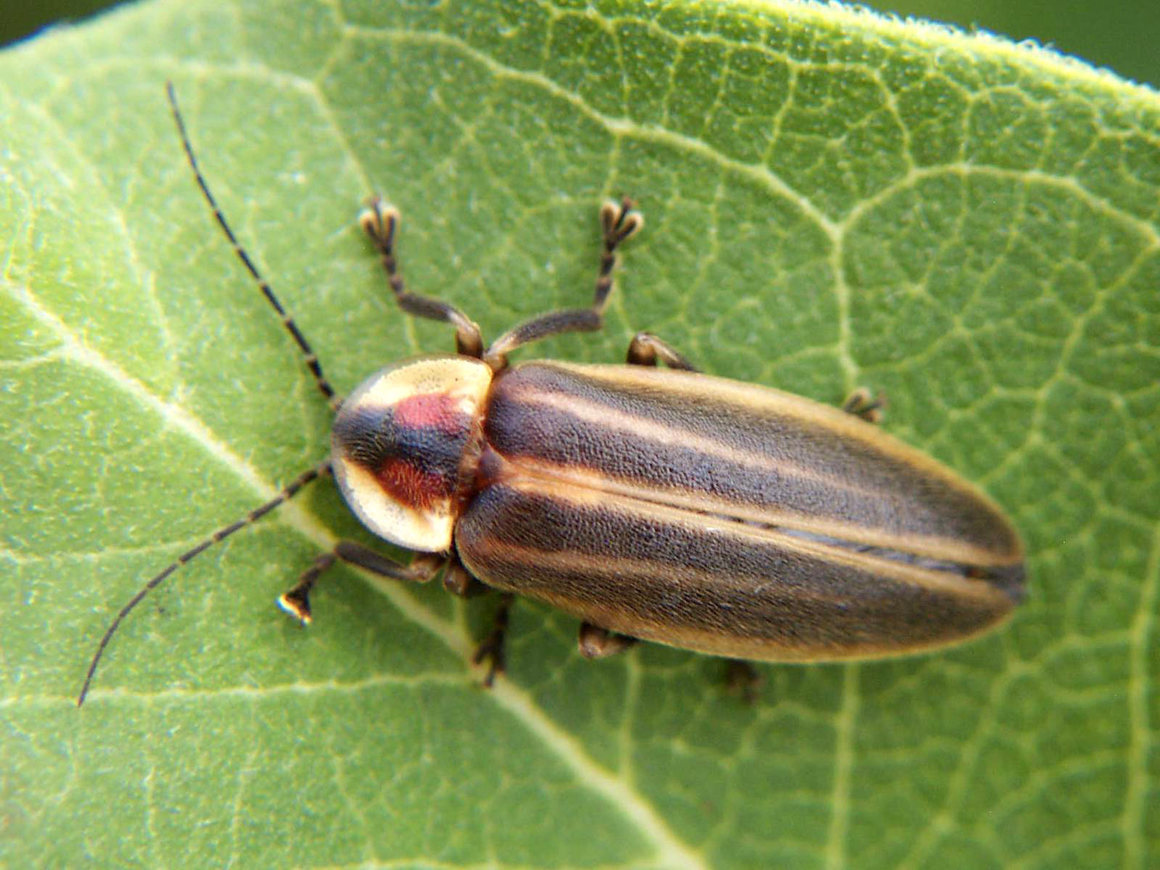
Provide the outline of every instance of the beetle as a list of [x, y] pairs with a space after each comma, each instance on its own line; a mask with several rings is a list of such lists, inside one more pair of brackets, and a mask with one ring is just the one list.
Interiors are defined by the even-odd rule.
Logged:
[[878, 403], [862, 390], [837, 409], [789, 393], [704, 375], [669, 344], [644, 331], [631, 340], [625, 365], [585, 365], [548, 360], [508, 364], [511, 351], [552, 335], [600, 329], [620, 246], [640, 229], [644, 219], [627, 198], [600, 208], [603, 244], [591, 307], [555, 311], [530, 319], [485, 346], [479, 327], [457, 307], [407, 290], [395, 257], [399, 212], [375, 197], [359, 219], [379, 254], [394, 300], [409, 315], [445, 322], [455, 329], [457, 354], [420, 357], [385, 367], [339, 401], [309, 344], [239, 243], [204, 179], [170, 83], [167, 95], [189, 165], [218, 225], [298, 346], [320, 391], [335, 410], [330, 458], [299, 476], [270, 501], [202, 541], [155, 576], [122, 608], [99, 643], [77, 702], [82, 704], [105, 647], [124, 618], [150, 591], [202, 551], [256, 521], [317, 478], [332, 474], [354, 515], [375, 535], [415, 554], [408, 564], [349, 540], [322, 554], [278, 603], [302, 624], [311, 621], [310, 592], [320, 575], [339, 560], [391, 579], [425, 582], [442, 573], [445, 588], [463, 596], [486, 586], [504, 593], [493, 630], [476, 651], [475, 661], [488, 663], [487, 685], [504, 668], [503, 637], [513, 596], [527, 596], [580, 618], [579, 652], [596, 659], [645, 640], [736, 659], [803, 662], [873, 658], [918, 652], [963, 641], [1002, 623], [1024, 596], [1024, 552], [1019, 536], [995, 502], [936, 461], [875, 426]]

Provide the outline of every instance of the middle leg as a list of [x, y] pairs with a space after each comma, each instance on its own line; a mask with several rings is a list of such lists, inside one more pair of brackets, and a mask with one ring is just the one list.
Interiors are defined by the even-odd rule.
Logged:
[[694, 372], [699, 371], [690, 361], [666, 342], [656, 336], [646, 332], [639, 332], [632, 339], [627, 354], [627, 362], [631, 365], [655, 366], [659, 358], [669, 368]]
[[491, 688], [497, 675], [506, 672], [505, 644], [510, 612], [514, 599], [513, 593], [502, 593], [500, 602], [493, 619], [493, 629], [489, 634], [477, 647], [472, 657], [473, 664], [479, 665], [486, 660], [488, 664], [488, 670], [483, 682], [484, 687]]

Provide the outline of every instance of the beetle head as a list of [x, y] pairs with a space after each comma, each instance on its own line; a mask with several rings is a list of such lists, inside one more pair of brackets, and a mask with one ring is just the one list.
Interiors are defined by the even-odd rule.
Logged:
[[332, 469], [346, 502], [364, 525], [378, 536], [407, 549], [436, 553], [450, 549], [462, 484], [470, 481], [480, 441], [480, 410], [491, 382], [492, 370], [481, 361], [459, 355], [413, 359], [383, 369], [362, 383], [343, 403], [335, 419], [332, 435]]

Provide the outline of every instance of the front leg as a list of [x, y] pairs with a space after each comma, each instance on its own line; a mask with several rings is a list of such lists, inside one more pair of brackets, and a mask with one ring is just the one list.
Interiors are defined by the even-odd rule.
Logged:
[[385, 203], [378, 195], [368, 201], [367, 208], [359, 215], [359, 223], [378, 250], [392, 293], [400, 309], [414, 316], [449, 323], [456, 329], [457, 353], [482, 359], [483, 343], [479, 327], [457, 307], [437, 298], [420, 295], [407, 290], [398, 263], [395, 247], [395, 238], [400, 219], [399, 210]]
[[309, 597], [319, 577], [339, 560], [364, 569], [378, 576], [390, 579], [422, 583], [429, 581], [447, 561], [447, 557], [440, 554], [417, 554], [408, 566], [356, 542], [343, 540], [339, 541], [332, 552], [322, 554], [298, 579], [294, 586], [277, 599], [281, 609], [304, 625], [310, 624], [312, 617]]
[[566, 309], [549, 312], [518, 325], [494, 341], [482, 358], [497, 372], [507, 365], [507, 355], [518, 347], [552, 336], [571, 332], [594, 331], [602, 328], [604, 311], [613, 286], [612, 273], [617, 261], [616, 253], [620, 245], [638, 231], [643, 224], [643, 216], [634, 209], [632, 201], [626, 197], [619, 202], [607, 202], [601, 207], [600, 216], [603, 233], [603, 248], [591, 307], [581, 309]]

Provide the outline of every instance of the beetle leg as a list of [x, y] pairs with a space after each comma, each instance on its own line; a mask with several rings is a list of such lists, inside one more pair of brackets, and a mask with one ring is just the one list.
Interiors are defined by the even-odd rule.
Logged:
[[582, 656], [588, 659], [597, 659], [609, 657], [623, 652], [636, 644], [639, 639], [626, 635], [615, 633], [587, 622], [582, 622], [578, 636], [578, 649]]
[[311, 566], [298, 579], [294, 586], [278, 598], [278, 605], [285, 612], [306, 626], [312, 620], [309, 596], [318, 578], [338, 560], [360, 567], [376, 575], [392, 579], [423, 583], [429, 581], [446, 562], [448, 557], [440, 554], [418, 554], [409, 565], [404, 565], [391, 558], [352, 541], [340, 541], [332, 552], [320, 555]]
[[478, 358], [483, 357], [483, 344], [481, 331], [475, 323], [456, 307], [442, 300], [406, 291], [404, 280], [399, 270], [394, 248], [394, 239], [400, 219], [399, 210], [385, 203], [378, 195], [367, 201], [367, 208], [359, 215], [359, 223], [378, 249], [394, 297], [398, 305], [404, 312], [416, 316], [452, 324], [456, 330], [457, 353]]
[[752, 704], [757, 700], [758, 693], [763, 681], [762, 677], [751, 663], [747, 661], [732, 659], [727, 659], [726, 664], [726, 689], [737, 694], [747, 703]]
[[479, 665], [486, 659], [489, 663], [488, 671], [483, 681], [483, 686], [489, 688], [493, 685], [496, 675], [504, 672], [506, 668], [505, 653], [505, 638], [514, 597], [511, 593], [503, 593], [494, 617], [493, 629], [487, 637], [478, 645], [472, 656], [473, 664]]
[[482, 357], [496, 372], [505, 367], [507, 354], [518, 347], [550, 336], [569, 332], [596, 331], [603, 326], [603, 315], [613, 284], [612, 273], [616, 263], [617, 247], [643, 227], [643, 216], [633, 208], [633, 202], [625, 196], [619, 203], [608, 201], [601, 207], [600, 216], [603, 232], [603, 250], [591, 308], [582, 309], [566, 309], [549, 312], [522, 323], [496, 339]]
[[668, 368], [695, 372], [699, 370], [686, 358], [665, 341], [647, 332], [638, 332], [630, 343], [627, 354], [627, 362], [632, 365], [655, 366], [658, 360], [663, 361]]
[[887, 404], [885, 397], [882, 393], [872, 394], [868, 388], [860, 387], [853, 391], [843, 404], [841, 409], [871, 423], [879, 423], [881, 419], [881, 413]]
[[452, 554], [444, 573], [443, 582], [444, 587], [447, 591], [460, 597], [470, 597], [487, 592], [488, 588], [469, 572], [456, 555]]

